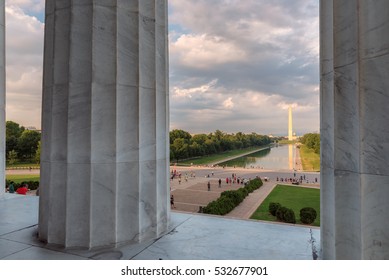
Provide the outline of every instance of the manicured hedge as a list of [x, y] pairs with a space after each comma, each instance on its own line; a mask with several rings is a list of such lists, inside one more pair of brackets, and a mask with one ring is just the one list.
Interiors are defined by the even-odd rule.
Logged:
[[[293, 209], [291, 209], [284, 207], [279, 203], [270, 202], [269, 207], [269, 211], [272, 215], [277, 217], [278, 220], [283, 222], [290, 223], [296, 223], [296, 218]], [[300, 219], [302, 223], [307, 224], [312, 224], [316, 218], [317, 214], [314, 208], [309, 207], [305, 207], [300, 210]]]
[[264, 184], [260, 178], [257, 178], [252, 180], [245, 186], [237, 190], [232, 190], [223, 192], [220, 197], [216, 200], [211, 202], [206, 206], [202, 209], [203, 213], [209, 214], [220, 215], [224, 215], [228, 213], [234, 209], [238, 205], [248, 196], [248, 194], [261, 187]]
[[278, 220], [284, 222], [288, 223], [292, 223], [295, 224], [296, 222], [294, 211], [292, 209], [281, 206], [277, 209], [276, 214], [276, 216]]
[[269, 211], [273, 216], [277, 216], [276, 215], [277, 210], [281, 207], [281, 204], [279, 203], [270, 202], [269, 207]]
[[300, 219], [302, 223], [307, 224], [312, 224], [315, 220], [317, 216], [317, 213], [315, 209], [310, 207], [305, 207], [300, 210]]

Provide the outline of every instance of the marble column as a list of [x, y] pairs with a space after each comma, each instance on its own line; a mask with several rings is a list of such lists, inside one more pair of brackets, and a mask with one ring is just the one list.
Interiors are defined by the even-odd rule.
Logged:
[[46, 0], [42, 129], [41, 182], [39, 217], [39, 238], [49, 243], [70, 247], [81, 247], [92, 248], [126, 242], [139, 242], [158, 237], [167, 231], [169, 218], [169, 179], [168, 132], [169, 118], [168, 87], [167, 0], [85, 0], [81, 1], [63, 0]]
[[[5, 132], [6, 132], [5, 125], [6, 120], [5, 119], [5, 93], [6, 89], [5, 78], [5, 0], [0, 0], [0, 182], [5, 182]], [[4, 195], [5, 189], [3, 185], [0, 189], [0, 197]]]
[[322, 0], [320, 4], [321, 66], [321, 154], [322, 158], [321, 181], [321, 239], [322, 255], [324, 259], [389, 259], [389, 184], [389, 111], [389, 1], [383, 0], [370, 1], [330, 0]]

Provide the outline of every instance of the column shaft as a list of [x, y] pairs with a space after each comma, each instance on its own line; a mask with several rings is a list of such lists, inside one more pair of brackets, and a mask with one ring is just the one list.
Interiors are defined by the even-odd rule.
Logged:
[[389, 190], [387, 186], [389, 182], [389, 129], [387, 125], [387, 111], [389, 100], [389, 82], [387, 78], [389, 74], [389, 40], [387, 36], [389, 29], [389, 2], [382, 0], [370, 2], [365, 1], [327, 0], [321, 2], [321, 99], [322, 179], [321, 186], [322, 208], [322, 241], [323, 259], [389, 259], [389, 226], [384, 221], [389, 219]]
[[102, 2], [97, 0], [73, 1], [47, 0], [46, 7], [43, 107], [42, 124], [42, 149], [40, 218], [39, 231], [41, 240], [70, 247], [94, 247], [111, 245], [120, 242], [139, 241], [158, 237], [167, 230], [169, 216], [168, 199], [168, 117], [169, 111], [168, 102], [167, 11], [167, 0], [147, 0], [129, 1], [111, 0]]
[[[5, 182], [5, 151], [6, 153], [5, 145], [5, 141], [6, 133], [5, 124], [6, 120], [5, 115], [5, 94], [6, 90], [5, 69], [5, 65], [6, 61], [5, 56], [5, 0], [0, 0], [0, 182]], [[5, 190], [4, 185], [0, 189], [0, 197], [4, 195]]]

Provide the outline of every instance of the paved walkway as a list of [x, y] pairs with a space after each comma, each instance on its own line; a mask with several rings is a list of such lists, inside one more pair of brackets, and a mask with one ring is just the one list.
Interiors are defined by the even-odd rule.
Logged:
[[[258, 176], [262, 178], [267, 177], [271, 180], [265, 183], [262, 187], [249, 195], [245, 200], [226, 216], [244, 219], [249, 219], [252, 214], [269, 194], [278, 182], [276, 182], [276, 178], [294, 178], [294, 171], [275, 171], [259, 169], [229, 168], [191, 167], [170, 167], [183, 175], [180, 184], [176, 178], [171, 183], [171, 192], [174, 196], [175, 204], [175, 210], [194, 213], [198, 212], [200, 206], [205, 206], [210, 202], [217, 199], [222, 191], [236, 189], [244, 186], [236, 184], [226, 184], [225, 177], [232, 177], [232, 173], [237, 174], [237, 177], [249, 179]], [[315, 178], [319, 178], [320, 173], [309, 173], [297, 171], [295, 176], [305, 175], [311, 186], [318, 188], [319, 184], [314, 184]], [[218, 186], [218, 179], [222, 178], [222, 185], [220, 189]], [[211, 190], [208, 191], [207, 186], [208, 180], [211, 184]], [[184, 180], [187, 173], [188, 179]]]
[[237, 218], [249, 219], [254, 212], [270, 193], [274, 188], [277, 184], [273, 182], [264, 182], [263, 186], [246, 197], [245, 200], [229, 213], [225, 216]]
[[[259, 169], [208, 167], [195, 167], [171, 167], [171, 169], [177, 169], [181, 174], [181, 184], [177, 178], [170, 182], [171, 188], [171, 192], [174, 196], [175, 204], [175, 210], [193, 213], [199, 212], [199, 206], [205, 206], [210, 202], [217, 199], [222, 191], [231, 190], [235, 190], [244, 186], [239, 184], [226, 184], [225, 179], [231, 177], [232, 173], [237, 174], [238, 177], [248, 179], [258, 176], [264, 178], [265, 176], [270, 178], [270, 182], [265, 182], [262, 187], [249, 195], [245, 200], [226, 216], [231, 217], [245, 219], [249, 219], [254, 212], [263, 201], [270, 193], [277, 184], [276, 177], [293, 177], [293, 171], [275, 171]], [[39, 170], [34, 169], [32, 170], [7, 170], [5, 174], [39, 174]], [[310, 182], [314, 182], [314, 178], [318, 177], [319, 173], [305, 173], [299, 170], [298, 173], [306, 175]], [[301, 166], [301, 160], [299, 154], [297, 154], [297, 166]], [[318, 188], [319, 184], [312, 183], [307, 186]], [[208, 180], [211, 184], [211, 189], [209, 192], [207, 186]], [[223, 181], [220, 189], [218, 183], [219, 178]], [[33, 190], [29, 195], [36, 195]], [[187, 180], [184, 179], [187, 174]]]
[[0, 200], [0, 260], [113, 260], [117, 259], [126, 260], [240, 260], [312, 260], [315, 253], [320, 251], [319, 247], [315, 248], [312, 244], [319, 246], [320, 242], [320, 230], [312, 228], [287, 224], [278, 224], [225, 218], [208, 215], [185, 214], [175, 212], [171, 213], [170, 227], [168, 233], [155, 240], [145, 241], [138, 244], [124, 243], [111, 247], [97, 248], [93, 249], [71, 248], [64, 249], [59, 246], [42, 243], [37, 238], [38, 209], [39, 201], [38, 197], [33, 197], [9, 194], [5, 194]]

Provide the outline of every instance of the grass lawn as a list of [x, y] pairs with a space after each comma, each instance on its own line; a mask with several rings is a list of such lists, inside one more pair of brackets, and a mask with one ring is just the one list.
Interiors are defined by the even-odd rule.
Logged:
[[39, 181], [40, 179], [40, 175], [38, 174], [24, 175], [25, 174], [21, 175], [6, 175], [6, 179], [14, 181], [16, 183], [20, 183], [24, 181]]
[[[243, 149], [232, 150], [227, 152], [197, 158], [180, 161], [179, 160], [178, 165], [189, 165], [193, 162], [193, 165], [201, 165], [210, 164], [223, 160], [229, 160], [229, 157], [232, 157], [247, 153], [249, 152], [258, 150], [258, 149], [266, 147], [267, 146], [263, 146], [259, 147], [254, 147]], [[175, 164], [175, 160], [174, 162], [171, 162], [171, 164]]]
[[303, 168], [303, 170], [308, 171], [320, 171], [320, 155], [316, 154], [313, 150], [308, 148], [304, 145], [301, 145], [299, 150]]
[[308, 188], [293, 186], [277, 185], [273, 190], [258, 208], [250, 218], [253, 219], [269, 221], [276, 221], [277, 219], [269, 213], [268, 209], [270, 202], [279, 202], [282, 206], [293, 209], [296, 217], [297, 224], [301, 224], [299, 214], [301, 209], [305, 207], [310, 207], [314, 208], [317, 212], [317, 217], [312, 226], [320, 226], [320, 190], [318, 189]]

